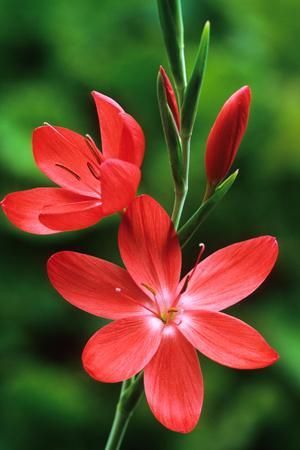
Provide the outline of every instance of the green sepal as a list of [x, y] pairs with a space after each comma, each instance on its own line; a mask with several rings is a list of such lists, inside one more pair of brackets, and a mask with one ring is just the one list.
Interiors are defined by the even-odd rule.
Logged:
[[191, 77], [187, 86], [182, 109], [182, 135], [191, 136], [197, 112], [201, 88], [205, 72], [209, 47], [210, 31], [210, 22], [207, 20], [203, 28], [195, 64]]
[[178, 190], [182, 189], [184, 182], [184, 177], [182, 153], [181, 141], [175, 120], [174, 119], [172, 112], [168, 104], [162, 76], [159, 72], [157, 79], [157, 92], [159, 108], [165, 139], [167, 145], [172, 173], [176, 189]]
[[184, 54], [184, 32], [182, 16], [181, 0], [157, 0], [160, 22], [163, 34], [165, 44], [172, 72], [175, 81], [177, 92], [182, 93], [186, 85], [186, 74]]
[[229, 190], [235, 181], [238, 174], [238, 170], [237, 170], [226, 179], [218, 186], [216, 188], [214, 192], [207, 200], [203, 202], [193, 215], [190, 218], [181, 228], [178, 232], [179, 237], [182, 248], [187, 244], [203, 222], [204, 222], [210, 213], [215, 207], [222, 199]]

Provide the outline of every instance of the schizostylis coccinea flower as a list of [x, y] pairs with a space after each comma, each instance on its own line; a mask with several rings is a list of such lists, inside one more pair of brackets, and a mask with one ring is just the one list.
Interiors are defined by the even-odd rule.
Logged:
[[251, 294], [266, 278], [275, 264], [279, 248], [275, 239], [267, 235], [231, 245], [216, 252], [200, 262], [180, 281], [181, 265], [181, 251], [176, 233], [168, 215], [160, 205], [149, 196], [140, 196], [133, 201], [123, 216], [119, 231], [119, 248], [126, 270], [114, 264], [88, 255], [67, 251], [56, 253], [48, 260], [48, 272], [51, 283], [60, 294], [73, 305], [92, 314], [114, 320], [92, 335], [82, 354], [84, 368], [95, 379], [104, 382], [117, 382], [128, 379], [143, 370], [146, 397], [153, 413], [159, 421], [169, 429], [184, 433], [191, 431], [195, 426], [200, 416], [203, 399], [203, 381], [196, 349], [220, 364], [239, 369], [249, 369], [262, 368], [274, 363], [279, 356], [257, 331], [240, 320], [220, 312]]
[[249, 87], [245, 86], [237, 91], [226, 101], [218, 115], [208, 137], [207, 141], [205, 157], [206, 173], [208, 182], [211, 187], [217, 186], [226, 176], [234, 160], [240, 144], [247, 127], [248, 121], [251, 98], [251, 92]]
[[11, 193], [2, 200], [1, 205], [9, 220], [22, 230], [36, 234], [49, 234], [65, 231], [80, 229], [93, 225], [105, 216], [123, 210], [135, 197], [141, 176], [139, 168], [142, 162], [144, 153], [144, 137], [141, 127], [132, 117], [124, 111], [120, 105], [110, 98], [98, 92], [93, 92], [100, 124], [102, 151], [100, 151], [90, 136], [83, 136], [68, 129], [47, 124], [34, 130], [33, 135], [33, 153], [37, 166], [53, 181], [61, 187], [46, 187]]

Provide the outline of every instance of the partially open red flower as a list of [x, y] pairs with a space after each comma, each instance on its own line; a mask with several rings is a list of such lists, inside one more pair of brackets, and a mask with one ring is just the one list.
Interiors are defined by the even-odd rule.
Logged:
[[162, 77], [166, 97], [168, 105], [171, 111], [178, 130], [180, 130], [180, 115], [178, 106], [175, 92], [169, 79], [166, 72], [162, 66], [160, 66], [160, 73]]
[[33, 131], [33, 151], [36, 164], [51, 180], [58, 184], [60, 188], [53, 187], [39, 188], [8, 194], [1, 203], [3, 210], [11, 222], [24, 231], [37, 234], [48, 234], [84, 228], [93, 225], [103, 217], [119, 211], [128, 206], [135, 196], [140, 180], [140, 166], [142, 162], [144, 153], [144, 138], [142, 130], [138, 123], [128, 114], [112, 99], [97, 92], [92, 92], [96, 105], [100, 124], [102, 147], [101, 153], [90, 136], [85, 137], [65, 128], [48, 125], [42, 126]]
[[278, 248], [276, 240], [269, 236], [260, 237], [231, 245], [214, 253], [199, 263], [180, 281], [181, 263], [181, 249], [170, 218], [160, 205], [150, 197], [142, 196], [135, 199], [124, 214], [119, 232], [119, 247], [126, 270], [106, 261], [87, 255], [66, 251], [53, 255], [48, 261], [48, 275], [55, 289], [71, 304], [94, 315], [115, 320], [95, 333], [87, 343], [82, 356], [84, 368], [95, 379], [104, 382], [117, 382], [130, 378], [144, 369], [144, 380], [146, 396], [151, 409], [158, 420], [169, 429], [184, 433], [191, 431], [197, 423], [201, 412], [203, 397], [203, 386], [201, 370], [195, 349], [217, 362], [233, 368], [244, 369], [262, 368], [274, 363], [278, 358], [277, 354], [257, 331], [245, 323], [220, 311], [240, 301], [252, 293], [268, 276], [277, 258]]
[[220, 183], [226, 176], [234, 160], [240, 144], [247, 127], [251, 97], [250, 87], [246, 86], [237, 91], [226, 101], [217, 117], [208, 137], [205, 157], [206, 173], [209, 184], [214, 187]]

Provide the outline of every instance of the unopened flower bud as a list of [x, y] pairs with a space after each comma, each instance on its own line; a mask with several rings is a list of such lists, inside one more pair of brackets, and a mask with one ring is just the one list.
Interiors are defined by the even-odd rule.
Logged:
[[244, 86], [233, 94], [225, 103], [217, 117], [208, 137], [205, 157], [206, 173], [209, 186], [213, 188], [219, 184], [226, 176], [235, 158], [237, 151], [247, 127], [251, 97], [251, 92], [249, 86]]
[[172, 113], [174, 119], [177, 126], [178, 130], [180, 130], [180, 115], [176, 97], [174, 90], [170, 81], [163, 67], [161, 65], [160, 67], [160, 73], [162, 77], [163, 85], [164, 85], [165, 93], [168, 105]]

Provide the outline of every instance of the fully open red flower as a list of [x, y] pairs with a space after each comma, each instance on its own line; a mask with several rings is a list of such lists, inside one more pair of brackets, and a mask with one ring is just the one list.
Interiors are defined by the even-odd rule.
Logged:
[[140, 179], [140, 166], [142, 162], [144, 153], [144, 138], [142, 130], [138, 123], [128, 114], [112, 99], [97, 92], [92, 92], [96, 105], [100, 124], [102, 147], [101, 153], [90, 136], [85, 137], [65, 128], [46, 125], [37, 128], [33, 133], [33, 151], [35, 160], [39, 168], [53, 181], [58, 184], [61, 188], [37, 188], [8, 194], [1, 203], [3, 210], [11, 222], [25, 231], [37, 234], [50, 234], [58, 232], [79, 229], [93, 225], [103, 217], [121, 210], [127, 206], [135, 196]]
[[106, 261], [87, 255], [67, 251], [54, 254], [48, 261], [48, 273], [53, 286], [70, 303], [92, 314], [115, 320], [95, 333], [88, 342], [83, 352], [83, 364], [86, 371], [97, 380], [104, 382], [118, 382], [129, 378], [144, 369], [144, 381], [147, 400], [156, 418], [169, 429], [184, 433], [193, 430], [199, 418], [203, 399], [203, 386], [201, 370], [195, 348], [217, 362], [233, 368], [246, 369], [262, 368], [276, 362], [278, 355], [258, 332], [243, 322], [220, 311], [242, 300], [254, 291], [265, 279], [270, 272], [276, 260], [278, 252], [277, 242], [273, 237], [265, 236], [234, 244], [214, 253], [199, 263], [180, 282], [181, 262], [181, 249], [170, 218], [160, 205], [150, 197], [142, 196], [135, 199], [124, 214], [119, 233], [119, 247], [126, 270]]
[[240, 144], [247, 127], [248, 121], [251, 98], [251, 92], [249, 86], [244, 86], [233, 94], [225, 103], [217, 117], [208, 137], [205, 157], [206, 173], [209, 184], [214, 187], [220, 183], [226, 176], [234, 160]]

